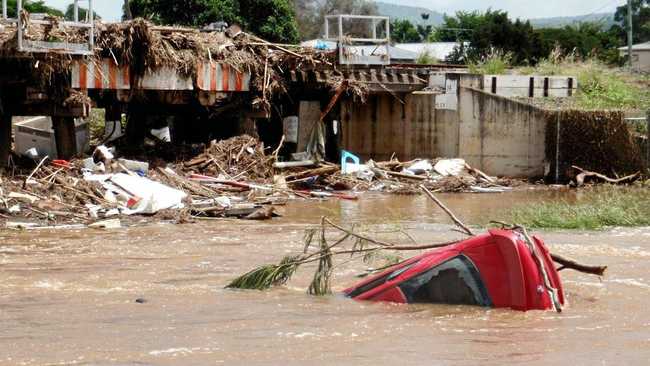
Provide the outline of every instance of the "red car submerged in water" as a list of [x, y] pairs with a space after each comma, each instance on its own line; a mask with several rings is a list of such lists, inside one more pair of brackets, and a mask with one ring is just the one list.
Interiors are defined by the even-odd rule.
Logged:
[[564, 303], [564, 295], [559, 276], [547, 248], [538, 237], [530, 237], [516, 230], [490, 230], [488, 234], [481, 235], [446, 247], [435, 249], [401, 263], [344, 291], [346, 296], [359, 300], [388, 301], [402, 303], [433, 303], [474, 305], [522, 310], [546, 310], [553, 309], [559, 311]]

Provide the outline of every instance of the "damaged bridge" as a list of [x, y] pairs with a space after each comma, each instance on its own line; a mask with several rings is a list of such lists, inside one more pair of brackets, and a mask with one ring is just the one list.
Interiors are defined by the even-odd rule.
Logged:
[[[357, 54], [354, 42], [370, 43], [377, 50], [390, 44], [386, 33], [374, 33], [368, 38], [347, 38], [339, 26], [339, 34], [325, 35], [340, 46], [334, 51], [275, 44], [246, 33], [235, 26], [221, 32], [172, 27], [155, 26], [141, 19], [119, 23], [101, 23], [93, 20], [69, 22], [47, 17], [40, 19], [19, 9], [20, 16], [14, 19], [4, 16], [0, 24], [0, 164], [7, 165], [11, 144], [11, 123], [14, 116], [51, 116], [59, 157], [67, 159], [82, 152], [76, 140], [74, 119], [88, 117], [91, 108], [104, 108], [106, 122], [127, 120], [127, 140], [134, 145], [140, 143], [150, 129], [169, 126], [173, 142], [205, 142], [245, 133], [258, 137], [268, 146], [277, 146], [284, 140], [286, 156], [306, 150], [315, 126], [323, 124], [324, 158], [338, 160], [341, 149], [352, 151], [363, 158], [388, 159], [395, 154], [403, 160], [426, 156], [462, 157], [472, 164], [494, 175], [541, 176], [547, 159], [545, 148], [546, 120], [509, 97], [570, 96], [578, 88], [574, 78], [548, 78], [470, 75], [461, 67], [450, 65], [394, 65], [387, 54]], [[360, 17], [377, 25], [388, 20], [383, 17]], [[331, 22], [342, 22], [343, 16], [328, 17]]]

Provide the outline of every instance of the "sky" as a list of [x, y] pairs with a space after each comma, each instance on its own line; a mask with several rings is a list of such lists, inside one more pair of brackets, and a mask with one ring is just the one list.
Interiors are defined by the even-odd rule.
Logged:
[[[538, 18], [564, 16], [586, 15], [592, 13], [610, 12], [615, 10], [617, 6], [624, 4], [626, 0], [507, 0], [378, 0], [398, 4], [423, 7], [440, 12], [451, 13], [460, 10], [484, 10], [488, 8], [506, 10], [512, 17], [531, 18]], [[94, 6], [96, 13], [106, 20], [111, 21], [119, 20], [122, 14], [121, 8], [123, 1], [119, 0], [94, 0]], [[49, 5], [64, 10], [73, 0], [44, 0]], [[87, 2], [82, 1], [82, 6], [86, 7]]]
[[540, 18], [583, 15], [594, 13], [612, 12], [619, 6], [626, 3], [626, 0], [376, 0], [397, 4], [423, 7], [443, 13], [452, 14], [460, 10], [485, 10], [489, 8], [508, 11], [511, 17], [516, 18]]

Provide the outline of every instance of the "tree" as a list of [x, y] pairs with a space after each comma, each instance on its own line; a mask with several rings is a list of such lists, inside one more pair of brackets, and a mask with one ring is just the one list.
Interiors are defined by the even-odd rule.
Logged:
[[[638, 43], [650, 41], [650, 0], [632, 0], [632, 18], [633, 42]], [[621, 24], [612, 25], [612, 31], [617, 34], [624, 43], [627, 43], [627, 32], [629, 28], [628, 21], [628, 8], [626, 4], [622, 6], [618, 7], [615, 13], [615, 20]]]
[[510, 20], [506, 11], [494, 11], [490, 9], [483, 13], [477, 12], [458, 12], [455, 17], [446, 17], [443, 25], [435, 34], [443, 41], [469, 42], [469, 46], [463, 47], [465, 52], [454, 52], [455, 57], [460, 59], [453, 59], [448, 61], [458, 62], [465, 58], [471, 60], [477, 61], [492, 53], [495, 49], [501, 51], [505, 54], [512, 54], [512, 63], [517, 64], [533, 64], [546, 55], [543, 51], [540, 35], [536, 33], [528, 20], [524, 22], [518, 19], [514, 21]]
[[[49, 7], [45, 5], [44, 1], [40, 0], [39, 1], [23, 0], [23, 8], [27, 11], [31, 13], [46, 13], [55, 16], [62, 17], [65, 15], [61, 11], [55, 8]], [[7, 0], [7, 13], [9, 17], [16, 17], [17, 0]]]
[[573, 53], [582, 58], [586, 58], [594, 56], [609, 63], [617, 63], [619, 56], [617, 48], [622, 45], [621, 41], [617, 36], [616, 32], [608, 31], [604, 31], [601, 23], [586, 22], [575, 25], [568, 25], [562, 28], [543, 28], [535, 31], [541, 36], [543, 52], [548, 55], [554, 48], [558, 46], [566, 53]]
[[125, 20], [132, 20], [133, 18], [131, 11], [129, 0], [124, 0], [124, 3], [122, 8], [123, 10], [123, 15], [122, 19]]
[[[378, 9], [374, 2], [366, 0], [325, 0], [322, 2], [319, 0], [293, 0], [296, 11], [298, 15], [298, 23], [301, 31], [300, 35], [302, 39], [321, 38], [325, 20], [325, 16], [339, 14], [368, 15], [378, 15]], [[357, 22], [354, 24], [346, 24], [346, 30], [352, 33], [362, 33], [368, 30], [368, 25], [361, 22]]]
[[[64, 16], [66, 20], [73, 21], [74, 19], [74, 4], [70, 4], [67, 8], [65, 13]], [[81, 21], [85, 21], [83, 20], [87, 19], [87, 9], [80, 7], [78, 9], [78, 19]], [[94, 19], [101, 19], [101, 18], [94, 10], [93, 13]]]
[[159, 24], [179, 25], [199, 27], [218, 21], [224, 21], [230, 24], [238, 23], [246, 30], [270, 41], [277, 42], [294, 43], [298, 41], [298, 30], [293, 7], [289, 0], [137, 0], [130, 0], [129, 5], [133, 17], [142, 17]]
[[293, 0], [300, 37], [303, 39], [314, 38], [319, 38], [322, 24], [319, 23], [319, 4], [314, 0]]
[[403, 20], [398, 19], [393, 21], [390, 25], [391, 35], [391, 40], [397, 43], [420, 42], [420, 35], [417, 30], [412, 23], [405, 19]]
[[290, 0], [239, 0], [240, 8], [240, 17], [245, 28], [249, 29], [260, 36], [270, 41], [293, 43], [297, 43], [299, 39], [298, 27], [293, 6]]

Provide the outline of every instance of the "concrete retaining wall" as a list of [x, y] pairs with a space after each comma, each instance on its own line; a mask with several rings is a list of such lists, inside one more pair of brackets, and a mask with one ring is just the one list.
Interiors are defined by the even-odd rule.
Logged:
[[401, 94], [399, 96], [405, 104], [390, 94], [376, 94], [370, 96], [365, 104], [346, 101], [342, 102], [341, 115], [342, 147], [358, 155], [364, 159], [388, 160], [394, 152], [398, 158], [404, 160], [419, 157], [455, 156], [457, 152], [458, 131], [457, 120], [455, 111], [450, 112], [435, 110], [435, 95]]
[[386, 160], [394, 153], [402, 161], [416, 158], [463, 157], [470, 164], [492, 175], [520, 177], [539, 177], [544, 174], [545, 162], [545, 148], [546, 118], [542, 110], [528, 104], [493, 95], [480, 89], [482, 81], [470, 75], [455, 76], [459, 81], [457, 110], [435, 109], [435, 94], [401, 94], [396, 97], [388, 94], [371, 95], [366, 105], [344, 100], [341, 111], [342, 131], [342, 147], [365, 159]]

